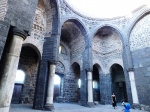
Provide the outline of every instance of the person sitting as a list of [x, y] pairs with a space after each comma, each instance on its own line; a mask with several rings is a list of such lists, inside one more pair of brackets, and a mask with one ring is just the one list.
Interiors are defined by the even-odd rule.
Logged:
[[129, 105], [131, 104], [127, 102], [123, 102], [122, 104], [124, 107], [123, 112], [130, 112], [131, 105]]

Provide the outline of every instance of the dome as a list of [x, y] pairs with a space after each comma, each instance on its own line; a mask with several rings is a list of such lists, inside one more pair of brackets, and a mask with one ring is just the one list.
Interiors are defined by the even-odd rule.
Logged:
[[150, 0], [79, 0], [81, 1], [77, 0], [65, 0], [66, 3], [76, 11], [83, 15], [88, 16], [86, 17], [97, 18], [111, 18], [123, 16], [131, 16], [132, 12], [133, 11], [138, 8], [142, 6], [143, 5], [148, 5], [150, 4]]

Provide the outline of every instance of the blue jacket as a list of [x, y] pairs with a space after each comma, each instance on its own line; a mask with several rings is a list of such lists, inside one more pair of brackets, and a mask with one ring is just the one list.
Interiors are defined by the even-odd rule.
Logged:
[[130, 109], [131, 107], [129, 103], [125, 103], [124, 106], [125, 107], [124, 112], [130, 112]]

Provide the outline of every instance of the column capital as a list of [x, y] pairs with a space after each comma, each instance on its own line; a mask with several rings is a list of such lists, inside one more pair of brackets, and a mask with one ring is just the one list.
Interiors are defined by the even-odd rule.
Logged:
[[86, 72], [92, 72], [94, 70], [92, 68], [88, 68], [87, 70], [86, 68]]
[[57, 65], [58, 62], [56, 61], [53, 62], [49, 61], [48, 60], [49, 64]]
[[27, 33], [25, 31], [21, 30], [16, 27], [13, 27], [12, 30], [12, 34], [15, 35], [19, 36], [23, 38], [25, 40], [27, 36]]
[[127, 71], [130, 72], [134, 71], [134, 68], [128, 68]]

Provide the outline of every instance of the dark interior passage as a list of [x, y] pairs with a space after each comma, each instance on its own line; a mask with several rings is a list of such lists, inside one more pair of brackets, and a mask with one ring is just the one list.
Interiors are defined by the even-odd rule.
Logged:
[[127, 98], [126, 85], [125, 78], [123, 68], [118, 64], [114, 64], [111, 68], [112, 82], [112, 94], [114, 92], [115, 93], [117, 98], [117, 102], [123, 102], [121, 101], [127, 100]]
[[95, 101], [99, 101], [100, 103], [100, 88], [99, 77], [99, 73], [98, 69], [96, 65], [94, 65], [93, 68], [93, 74], [92, 72], [93, 76], [93, 100]]

